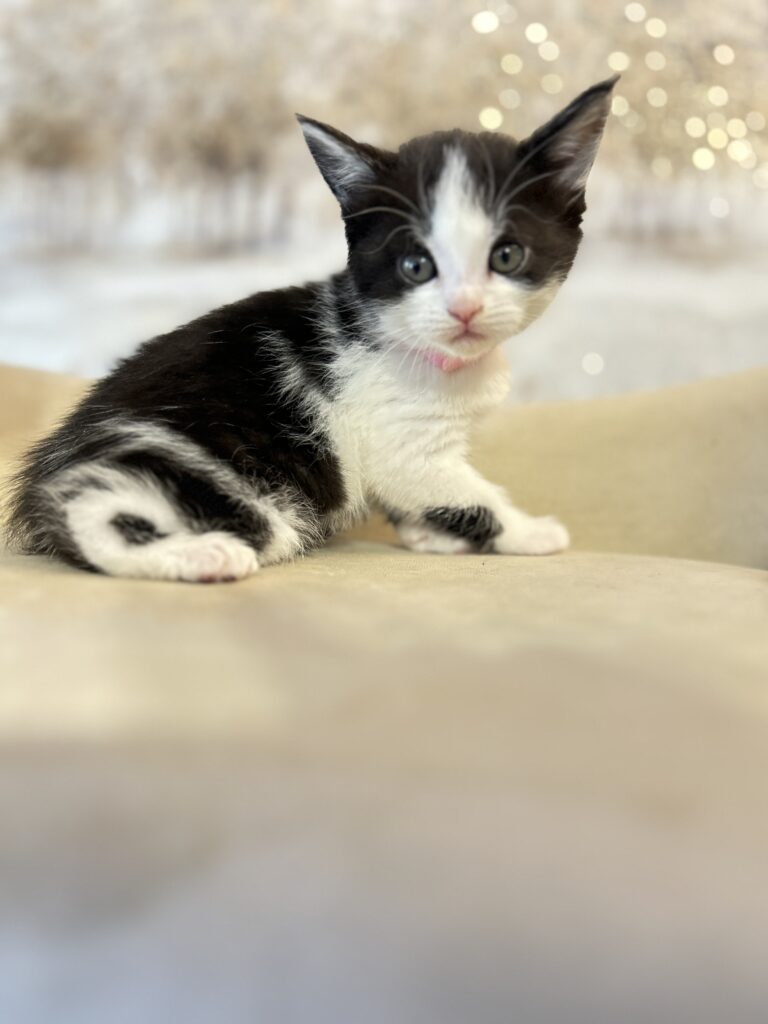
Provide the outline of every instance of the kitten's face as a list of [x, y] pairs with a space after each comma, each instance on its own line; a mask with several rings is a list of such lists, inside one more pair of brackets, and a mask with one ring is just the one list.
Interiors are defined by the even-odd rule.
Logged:
[[521, 144], [502, 134], [448, 132], [415, 138], [393, 154], [354, 141], [329, 127], [302, 117], [302, 128], [321, 171], [340, 202], [346, 226], [351, 273], [371, 315], [374, 330], [382, 343], [414, 351], [448, 372], [477, 359], [533, 321], [548, 305], [571, 267], [581, 236], [580, 223], [584, 208], [584, 188], [609, 109], [613, 79], [587, 91], [550, 122]]

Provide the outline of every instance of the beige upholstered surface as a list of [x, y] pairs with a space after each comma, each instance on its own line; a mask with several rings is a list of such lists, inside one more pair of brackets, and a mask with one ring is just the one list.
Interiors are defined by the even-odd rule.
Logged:
[[[477, 462], [533, 511], [556, 512], [572, 527], [577, 549], [548, 559], [416, 556], [395, 547], [385, 526], [372, 524], [298, 564], [267, 570], [241, 585], [210, 587], [109, 580], [6, 552], [0, 558], [0, 1000], [15, 1024], [160, 1021], [293, 1022], [597, 1024], [635, 1021], [764, 1022], [768, 993], [763, 951], [768, 932], [768, 459], [768, 373], [760, 372], [663, 393], [572, 405], [504, 410], [480, 432]], [[64, 408], [81, 384], [7, 369], [0, 376], [0, 453], [4, 459]]]
[[[0, 693], [0, 729], [7, 734], [128, 732], [263, 728], [312, 699], [324, 701], [357, 685], [361, 676], [421, 675], [457, 678], [480, 671], [501, 677], [534, 664], [575, 677], [620, 674], [628, 663], [662, 674], [672, 663], [687, 677], [701, 681], [736, 674], [732, 696], [760, 682], [768, 660], [766, 577], [755, 569], [768, 565], [768, 465], [760, 439], [768, 436], [768, 377], [768, 371], [656, 394], [596, 402], [501, 410], [479, 433], [476, 459], [490, 477], [502, 483], [531, 511], [558, 513], [573, 530], [575, 551], [547, 559], [417, 556], [399, 548], [386, 524], [372, 522], [304, 561], [266, 571], [240, 585], [209, 588], [104, 579], [6, 552], [0, 562], [4, 629], [10, 632], [0, 654], [5, 685]], [[81, 382], [7, 368], [0, 383], [5, 398], [0, 425], [7, 460], [81, 392]], [[704, 563], [641, 556], [646, 553], [712, 560]], [[210, 687], [211, 674], [221, 676], [227, 699]], [[752, 565], [752, 571], [714, 561]], [[50, 687], [53, 664], [60, 685]]]

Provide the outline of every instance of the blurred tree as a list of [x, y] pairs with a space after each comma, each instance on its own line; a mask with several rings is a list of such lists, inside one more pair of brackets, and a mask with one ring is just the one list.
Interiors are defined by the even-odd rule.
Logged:
[[614, 167], [622, 188], [645, 190], [669, 181], [708, 183], [727, 180], [751, 189], [768, 187], [765, 117], [768, 111], [768, 7], [763, 0], [736, 0], [728, 7], [691, 0], [665, 0], [661, 14], [637, 0], [607, 6], [603, 0], [460, 0], [449, 5], [439, 0], [325, 0], [317, 5], [295, 0], [131, 0], [16, 0], [0, 9], [0, 168], [20, 170], [50, 235], [71, 243], [97, 243], [150, 198], [170, 241], [217, 246], [255, 242], [290, 218], [307, 164], [296, 162], [300, 141], [291, 113], [298, 109], [375, 142], [392, 145], [416, 133], [438, 127], [489, 128], [523, 136], [585, 86], [617, 69], [624, 74], [614, 101], [615, 121], [601, 156], [601, 168]]

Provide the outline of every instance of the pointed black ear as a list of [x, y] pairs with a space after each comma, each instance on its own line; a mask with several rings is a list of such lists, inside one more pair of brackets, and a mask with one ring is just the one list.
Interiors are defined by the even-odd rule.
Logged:
[[520, 154], [537, 166], [541, 165], [550, 167], [554, 171], [553, 180], [576, 195], [583, 193], [610, 110], [612, 91], [620, 76], [616, 75], [584, 91], [565, 108], [521, 144]]
[[305, 139], [323, 177], [342, 206], [346, 205], [353, 192], [361, 185], [375, 180], [377, 173], [383, 169], [387, 159], [390, 155], [372, 146], [358, 142], [327, 124], [297, 114]]

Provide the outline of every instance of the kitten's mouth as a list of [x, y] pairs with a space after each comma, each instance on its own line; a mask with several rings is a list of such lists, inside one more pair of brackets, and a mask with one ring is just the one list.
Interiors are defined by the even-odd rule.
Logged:
[[486, 336], [484, 332], [477, 328], [474, 328], [469, 325], [466, 325], [460, 329], [449, 339], [454, 342], [459, 341], [485, 340]]
[[422, 353], [426, 361], [440, 370], [445, 373], [452, 373], [476, 363], [485, 356], [487, 352], [482, 353], [465, 357], [446, 353], [436, 349], [428, 349]]

